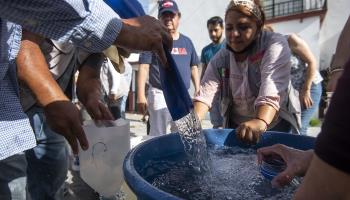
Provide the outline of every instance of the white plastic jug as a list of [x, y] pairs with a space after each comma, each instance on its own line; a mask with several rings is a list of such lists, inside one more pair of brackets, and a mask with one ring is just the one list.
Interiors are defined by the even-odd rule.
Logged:
[[130, 148], [130, 128], [129, 121], [123, 119], [119, 119], [115, 121], [107, 121], [99, 122], [97, 126], [93, 121], [84, 122], [83, 128], [89, 142], [89, 148], [86, 152], [80, 149], [79, 153], [80, 165], [80, 174], [82, 179], [91, 187], [101, 195], [108, 197], [114, 196], [120, 189], [123, 179], [122, 169], [124, 158], [129, 150]]

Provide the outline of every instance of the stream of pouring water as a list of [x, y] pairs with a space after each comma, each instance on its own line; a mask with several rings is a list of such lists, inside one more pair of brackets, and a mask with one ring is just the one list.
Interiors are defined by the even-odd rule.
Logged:
[[192, 110], [189, 114], [180, 119], [175, 122], [183, 144], [184, 144], [185, 152], [188, 157], [190, 164], [194, 169], [200, 173], [210, 171], [208, 155], [206, 141], [205, 137], [202, 133], [201, 123], [194, 111]]
[[175, 121], [175, 123], [178, 129], [179, 135], [180, 133], [181, 140], [184, 145], [185, 152], [187, 156], [189, 166], [196, 172], [194, 175], [194, 179], [204, 183], [199, 186], [202, 191], [206, 191], [206, 195], [211, 198], [213, 197], [211, 188], [212, 182], [212, 170], [210, 167], [210, 160], [209, 156], [205, 137], [202, 131], [201, 123], [196, 114], [193, 110], [189, 114], [184, 117], [180, 119]]

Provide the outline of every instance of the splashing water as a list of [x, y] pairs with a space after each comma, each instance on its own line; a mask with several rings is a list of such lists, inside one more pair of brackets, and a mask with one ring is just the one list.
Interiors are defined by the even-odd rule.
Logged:
[[209, 166], [208, 159], [208, 155], [206, 142], [204, 134], [202, 134], [202, 130], [200, 121], [194, 111], [192, 110], [189, 114], [178, 120], [175, 123], [178, 129], [179, 135], [180, 133], [181, 140], [184, 145], [185, 152], [188, 157], [190, 166], [192, 166], [197, 172], [201, 173], [210, 171]]
[[209, 163], [210, 159], [208, 154], [206, 140], [204, 135], [202, 132], [201, 123], [193, 109], [189, 114], [182, 118], [176, 121], [175, 122], [179, 132], [181, 140], [184, 145], [185, 152], [187, 156], [189, 166], [192, 168], [195, 173], [193, 175], [193, 179], [201, 182], [206, 184], [199, 184], [199, 186], [202, 191], [206, 191], [206, 196], [211, 197], [213, 196], [211, 191], [210, 186], [212, 182], [212, 176], [210, 167]]
[[184, 199], [196, 200], [213, 199], [221, 199], [225, 200], [238, 199], [291, 199], [298, 185], [292, 185], [279, 189], [272, 188], [270, 182], [265, 179], [259, 172], [259, 168], [256, 162], [256, 157], [255, 150], [251, 149], [244, 149], [237, 147], [208, 147], [210, 160], [212, 181], [209, 182], [202, 178], [203, 176], [195, 172], [191, 166], [190, 162], [184, 154], [179, 154], [168, 157], [165, 159], [149, 161], [140, 172], [148, 182], [162, 190]]
[[208, 148], [206, 142], [205, 136], [202, 132], [201, 124], [193, 109], [189, 114], [175, 122], [185, 150], [184, 154], [179, 154], [156, 160], [150, 160], [139, 173], [149, 182], [160, 189], [181, 198], [193, 200], [202, 200], [221, 199], [225, 200], [238, 199], [291, 199], [294, 192], [298, 185], [298, 181], [294, 181], [293, 185], [280, 189], [272, 188], [270, 182], [265, 179], [260, 173], [256, 160], [256, 154], [254, 149], [243, 149], [240, 147], [218, 147], [212, 146]]

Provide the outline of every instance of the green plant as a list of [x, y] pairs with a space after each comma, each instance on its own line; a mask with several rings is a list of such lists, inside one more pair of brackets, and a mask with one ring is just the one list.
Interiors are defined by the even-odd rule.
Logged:
[[316, 118], [312, 118], [309, 123], [310, 126], [313, 127], [317, 127], [321, 125], [321, 121], [320, 120]]

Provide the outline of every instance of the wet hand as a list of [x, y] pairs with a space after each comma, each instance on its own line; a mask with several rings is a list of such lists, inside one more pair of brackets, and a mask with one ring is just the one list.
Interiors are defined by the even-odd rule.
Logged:
[[313, 154], [312, 150], [305, 151], [299, 150], [280, 144], [275, 145], [261, 148], [257, 150], [258, 162], [260, 165], [265, 157], [276, 155], [280, 156], [283, 159], [287, 166], [285, 170], [276, 176], [271, 182], [274, 187], [280, 187], [284, 186], [288, 184], [297, 176], [304, 176], [310, 164]]
[[74, 154], [78, 153], [78, 140], [83, 151], [84, 150], [88, 149], [89, 144], [84, 132], [82, 128], [82, 122], [79, 111], [75, 105], [69, 101], [56, 101], [49, 104], [44, 107], [44, 111], [46, 119], [46, 121], [52, 130], [59, 134], [63, 135], [66, 138], [72, 149]]
[[262, 133], [266, 131], [267, 127], [266, 123], [263, 121], [259, 119], [254, 119], [240, 124], [236, 130], [236, 136], [238, 139], [250, 144], [254, 144], [257, 143], [261, 134]]

